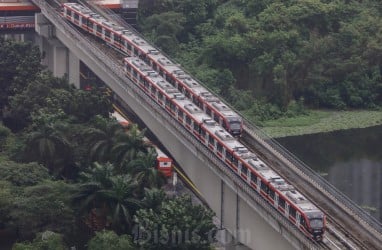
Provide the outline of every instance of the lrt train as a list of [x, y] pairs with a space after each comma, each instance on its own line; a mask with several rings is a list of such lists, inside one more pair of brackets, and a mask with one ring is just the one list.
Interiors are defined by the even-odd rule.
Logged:
[[[147, 144], [152, 146], [155, 150], [157, 154], [156, 162], [155, 166], [164, 176], [168, 178], [172, 176], [173, 170], [173, 162], [172, 158], [169, 157], [146, 137], [144, 137], [144, 140]], [[115, 118], [118, 122], [124, 129], [128, 129], [130, 122], [119, 113], [115, 111], [110, 115]]]
[[321, 211], [304, 196], [288, 183], [229, 133], [213, 119], [190, 100], [176, 88], [169, 83], [143, 61], [136, 57], [126, 57], [124, 61], [126, 75], [137, 85], [148, 94], [156, 103], [162, 107], [209, 149], [233, 171], [245, 181], [275, 208], [308, 237], [314, 240], [318, 241], [322, 240], [325, 228], [326, 218], [323, 212]]
[[165, 56], [137, 34], [111, 22], [82, 5], [75, 3], [63, 3], [61, 15], [69, 21], [89, 33], [100, 38], [109, 44], [131, 56], [136, 56], [141, 58], [169, 82], [178, 89], [209, 115], [225, 129], [235, 136], [240, 136], [242, 131], [243, 121], [241, 117], [213, 94], [180, 68], [180, 67]]
[[[187, 130], [211, 151], [234, 172], [274, 207], [278, 212], [284, 216], [305, 235], [312, 240], [321, 241], [323, 237], [326, 225], [326, 215], [284, 179], [275, 172], [252, 152], [251, 152], [231, 134], [226, 131], [220, 122], [216, 122], [215, 116], [204, 112], [204, 109], [187, 98], [186, 94], [177, 87], [168, 82], [168, 78], [160, 74], [147, 64], [145, 58], [129, 57], [124, 59], [125, 74], [158, 104], [162, 107]], [[123, 30], [120, 31], [120, 38], [106, 25], [94, 21], [95, 15], [84, 11], [73, 15], [73, 4], [64, 4], [64, 16], [77, 25], [97, 35], [107, 42], [126, 45], [127, 41], [123, 39]]]

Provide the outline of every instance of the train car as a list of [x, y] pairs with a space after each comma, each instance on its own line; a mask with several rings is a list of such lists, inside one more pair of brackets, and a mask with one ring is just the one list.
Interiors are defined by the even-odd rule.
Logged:
[[[146, 137], [144, 137], [144, 141], [146, 142], [154, 148], [157, 154], [156, 163], [155, 167], [165, 176], [168, 178], [172, 176], [173, 169], [172, 164], [173, 166], [173, 162], [172, 158], [168, 157], [163, 151], [159, 149], [159, 147], [154, 144]], [[115, 118], [123, 128], [128, 129], [130, 122], [126, 119], [119, 113], [115, 111], [110, 115]]]
[[312, 203], [262, 161], [252, 152], [251, 152], [235, 138], [192, 102], [184, 96], [185, 95], [175, 88], [149, 67], [139, 58], [130, 57], [124, 59], [126, 75], [131, 79], [154, 99], [157, 103], [165, 109], [191, 133], [195, 136], [233, 171], [245, 181], [265, 199], [278, 211], [303, 232], [308, 237], [314, 240], [318, 241], [322, 240], [325, 228], [325, 215]]
[[109, 44], [132, 56], [137, 56], [145, 60], [149, 65], [169, 82], [176, 87], [189, 98], [205, 112], [211, 116], [215, 120], [225, 129], [235, 136], [240, 136], [242, 131], [243, 122], [241, 117], [213, 94], [187, 74], [177, 65], [172, 62], [137, 34], [106, 20], [86, 7], [75, 3], [64, 3], [62, 6], [62, 14], [66, 19], [85, 30], [100, 38]]

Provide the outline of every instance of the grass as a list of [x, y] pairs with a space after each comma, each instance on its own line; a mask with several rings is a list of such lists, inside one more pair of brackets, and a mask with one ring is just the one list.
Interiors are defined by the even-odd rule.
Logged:
[[263, 130], [272, 137], [281, 137], [316, 133], [355, 128], [362, 128], [374, 126], [382, 124], [382, 111], [358, 111], [331, 111], [313, 110], [307, 115], [300, 116], [289, 118], [283, 118], [263, 122]]

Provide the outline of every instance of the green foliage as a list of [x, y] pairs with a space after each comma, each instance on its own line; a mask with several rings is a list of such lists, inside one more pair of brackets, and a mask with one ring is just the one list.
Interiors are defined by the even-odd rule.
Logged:
[[156, 161], [157, 157], [157, 154], [154, 148], [150, 148], [147, 154], [140, 152], [135, 160], [130, 161], [127, 166], [127, 172], [131, 173], [135, 179], [140, 183], [141, 189], [145, 188], [160, 188], [164, 184], [166, 179], [162, 174], [155, 166]]
[[123, 235], [118, 236], [115, 232], [111, 231], [105, 231], [105, 230], [100, 232], [96, 232], [96, 235], [89, 241], [88, 246], [88, 250], [106, 250], [104, 249], [113, 250], [131, 250], [135, 249], [135, 248], [132, 242], [131, 236], [123, 234]]
[[[381, 75], [382, 55], [382, 34], [381, 5], [373, 0], [361, 1], [325, 1], [321, 0], [281, 1], [262, 0], [258, 1], [207, 1], [203, 4], [199, 1], [164, 1], [156, 1], [152, 7], [147, 0], [139, 17], [142, 23], [153, 18], [175, 12], [182, 16], [181, 23], [184, 29], [167, 33], [176, 34], [178, 41], [176, 53], [170, 52], [195, 76], [243, 112], [251, 119], [255, 116], [263, 120], [300, 114], [293, 103], [303, 98], [304, 104], [313, 107], [338, 109], [359, 108], [375, 108], [382, 105], [382, 79]], [[251, 100], [244, 102], [234, 96], [238, 93], [231, 89], [241, 89], [247, 92], [238, 96], [249, 96]], [[140, 26], [145, 33], [151, 30], [147, 25]], [[253, 101], [260, 98], [265, 101]]]
[[5, 40], [0, 38], [0, 90], [1, 88], [0, 97], [0, 111], [3, 111], [3, 108], [8, 105], [8, 96], [18, 93], [29, 83], [33, 81], [37, 73], [41, 71], [42, 67], [40, 64], [40, 53], [37, 47], [32, 46], [32, 44], [28, 43], [16, 42]]
[[[107, 164], [103, 165], [95, 163], [93, 168], [87, 173], [82, 174], [83, 180], [82, 184], [79, 185], [77, 191], [72, 198], [74, 204], [77, 204], [79, 213], [85, 215], [88, 221], [88, 225], [91, 229], [96, 230], [102, 229], [109, 227], [119, 232], [125, 232], [130, 228], [132, 216], [140, 205], [136, 195], [137, 193], [137, 182], [128, 175], [117, 175], [115, 168], [112, 164]], [[98, 214], [94, 220], [98, 220], [97, 224], [92, 222], [92, 214]]]
[[68, 249], [66, 245], [64, 244], [62, 235], [49, 231], [45, 231], [45, 232], [37, 234], [36, 238], [31, 242], [21, 243], [17, 243], [13, 245], [12, 250], [63, 250]]
[[215, 239], [215, 232], [216, 228], [212, 221], [213, 212], [199, 205], [193, 205], [190, 196], [183, 196], [168, 200], [163, 201], [160, 209], [155, 210], [149, 209], [142, 209], [138, 211], [134, 219], [138, 227], [136, 232], [137, 242], [143, 249], [209, 249], [211, 244]]
[[62, 233], [70, 233], [73, 229], [75, 219], [73, 211], [69, 205], [71, 196], [73, 192], [73, 186], [59, 181], [54, 182], [50, 181], [43, 182], [34, 186], [26, 187], [21, 194], [16, 197], [13, 202], [13, 206], [10, 212], [11, 221], [9, 222], [9, 226], [17, 229], [20, 238], [28, 238], [39, 232], [47, 230], [51, 230]]
[[0, 152], [3, 151], [4, 147], [5, 144], [8, 137], [11, 133], [11, 132], [8, 128], [4, 126], [0, 123]]
[[0, 164], [0, 180], [8, 181], [9, 182], [16, 186], [31, 186], [41, 182], [45, 180], [50, 179], [47, 169], [40, 165], [36, 163], [28, 163], [26, 164], [9, 161], [2, 161]]

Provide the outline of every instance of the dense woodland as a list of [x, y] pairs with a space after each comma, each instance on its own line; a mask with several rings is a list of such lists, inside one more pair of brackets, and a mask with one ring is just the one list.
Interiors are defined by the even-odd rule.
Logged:
[[[67, 249], [71, 246], [75, 246], [79, 249], [94, 249], [208, 249], [215, 234], [215, 226], [212, 222], [213, 213], [201, 206], [192, 204], [190, 197], [168, 197], [162, 188], [166, 180], [154, 166], [156, 155], [155, 151], [143, 141], [144, 130], [140, 131], [133, 125], [126, 132], [116, 120], [108, 117], [113, 106], [107, 96], [95, 88], [89, 91], [76, 89], [68, 84], [67, 79], [59, 79], [54, 77], [40, 65], [40, 53], [37, 48], [29, 44], [0, 40], [0, 213], [0, 245], [13, 244], [13, 249], [21, 250], [50, 249]], [[177, 235], [171, 235], [173, 231], [190, 232], [189, 241], [176, 239]], [[163, 237], [159, 243], [157, 238], [148, 236], [155, 233]]]
[[377, 0], [151, 0], [140, 0], [139, 29], [152, 41], [169, 55], [177, 60], [180, 64], [254, 122], [309, 112], [307, 108], [352, 109], [379, 109], [382, 103], [382, 2]]

